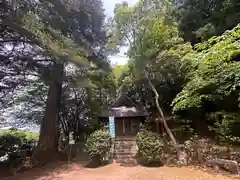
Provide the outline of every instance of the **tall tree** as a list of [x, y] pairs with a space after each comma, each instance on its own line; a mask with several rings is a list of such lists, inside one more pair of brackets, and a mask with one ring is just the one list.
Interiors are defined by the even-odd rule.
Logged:
[[[26, 43], [28, 47], [34, 45], [42, 51], [43, 56], [52, 61], [51, 66], [45, 68], [49, 69], [50, 81], [46, 81], [50, 84], [46, 106], [41, 128], [38, 152], [37, 159], [41, 159], [45, 155], [41, 153], [55, 153], [57, 150], [57, 126], [62, 85], [64, 77], [64, 64], [70, 61], [81, 67], [84, 61], [89, 61], [94, 63], [96, 67], [101, 68], [109, 69], [109, 65], [105, 58], [105, 35], [102, 27], [104, 19], [103, 10], [101, 1], [61, 1], [57, 0], [32, 2], [28, 1], [19, 1], [4, 1], [4, 6], [1, 10], [1, 23], [5, 29], [1, 33], [10, 34], [7, 32], [11, 31], [13, 39], [5, 41], [8, 35], [4, 38], [5, 43], [14, 42], [14, 46], [21, 46], [21, 43]], [[33, 62], [38, 61], [38, 55], [32, 58]], [[9, 63], [15, 64], [14, 60]], [[28, 67], [32, 70], [33, 66]], [[12, 60], [9, 56], [8, 60]], [[17, 72], [22, 72], [21, 69]]]
[[[167, 1], [162, 1], [159, 5], [159, 2], [153, 3], [147, 10], [141, 0], [134, 8], [128, 7], [126, 3], [116, 5], [115, 12], [113, 30], [115, 27], [115, 37], [118, 41], [114, 41], [121, 45], [126, 41], [130, 48], [128, 53], [131, 60], [130, 63], [134, 73], [135, 83], [148, 83], [147, 88], [153, 93], [155, 106], [159, 114], [167, 132], [174, 145], [177, 145], [176, 140], [171, 131], [165, 119], [164, 111], [159, 102], [159, 92], [155, 85], [164, 87], [168, 84], [174, 84], [176, 79], [181, 79], [177, 60], [182, 53], [187, 53], [186, 49], [180, 53], [174, 54], [175, 50], [179, 48], [178, 44], [182, 45], [183, 41], [178, 36], [178, 32], [177, 27], [173, 20], [169, 15], [171, 11], [171, 4]], [[165, 71], [163, 68], [169, 68]], [[157, 81], [160, 84], [156, 84]]]

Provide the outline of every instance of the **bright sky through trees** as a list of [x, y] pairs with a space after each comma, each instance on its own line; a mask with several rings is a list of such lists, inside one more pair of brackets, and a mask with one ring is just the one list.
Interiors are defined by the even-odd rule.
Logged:
[[[122, 64], [126, 64], [128, 60], [126, 56], [123, 54], [126, 52], [127, 48], [128, 47], [121, 49], [119, 54], [112, 56], [109, 57], [109, 60], [110, 58], [112, 64], [117, 64], [115, 63], [122, 65]], [[111, 16], [113, 16], [113, 12], [115, 4], [118, 3], [123, 2], [123, 0], [103, 0], [104, 4], [105, 12], [108, 17]], [[135, 4], [138, 0], [124, 0], [128, 2], [131, 6]]]

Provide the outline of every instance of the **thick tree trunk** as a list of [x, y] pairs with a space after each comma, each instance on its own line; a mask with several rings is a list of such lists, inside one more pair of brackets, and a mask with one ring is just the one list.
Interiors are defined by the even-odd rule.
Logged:
[[49, 88], [45, 111], [40, 130], [40, 135], [38, 145], [33, 156], [33, 160], [39, 162], [45, 163], [45, 161], [51, 161], [51, 157], [57, 156], [58, 148], [58, 120], [60, 105], [61, 93], [62, 87], [63, 73], [63, 69], [64, 67], [62, 62], [57, 62], [53, 71], [53, 76], [52, 76]]

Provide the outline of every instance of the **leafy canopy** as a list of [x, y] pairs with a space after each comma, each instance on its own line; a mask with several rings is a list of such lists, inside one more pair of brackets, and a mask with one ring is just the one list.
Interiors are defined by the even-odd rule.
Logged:
[[[194, 53], [186, 55], [183, 62], [188, 63], [187, 71], [187, 75], [189, 79], [188, 83], [184, 87], [183, 89], [173, 101], [173, 111], [175, 112], [183, 110], [187, 110], [193, 108], [201, 108], [208, 103], [213, 103], [214, 106], [211, 108], [221, 109], [236, 109], [239, 103], [239, 92], [240, 78], [239, 70], [240, 66], [239, 61], [240, 53], [239, 48], [240, 44], [239, 40], [240, 34], [240, 25], [230, 31], [227, 31], [222, 35], [218, 37], [214, 37], [203, 43], [198, 44], [195, 46], [196, 50]], [[230, 107], [226, 107], [231, 103]]]

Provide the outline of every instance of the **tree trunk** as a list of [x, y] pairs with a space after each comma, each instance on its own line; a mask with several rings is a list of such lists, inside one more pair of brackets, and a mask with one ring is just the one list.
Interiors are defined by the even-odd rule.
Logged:
[[188, 157], [186, 152], [183, 150], [181, 150], [181, 149], [177, 142], [168, 125], [166, 120], [165, 119], [164, 114], [159, 104], [159, 95], [155, 87], [152, 83], [147, 74], [145, 74], [151, 87], [151, 88], [155, 95], [155, 101], [157, 108], [157, 109], [159, 112], [161, 116], [164, 127], [166, 130], [170, 138], [173, 143], [174, 147], [175, 148], [177, 152], [177, 156], [178, 158], [177, 163], [181, 165], [187, 165], [187, 161]]
[[63, 73], [64, 66], [62, 62], [56, 62], [50, 84], [47, 98], [46, 107], [40, 130], [40, 135], [38, 145], [33, 156], [33, 160], [39, 162], [45, 163], [52, 160], [51, 159], [51, 158], [56, 157], [58, 153], [58, 119], [60, 106], [61, 94], [62, 87]]
[[155, 95], [155, 101], [157, 108], [157, 109], [159, 112], [162, 119], [162, 120], [164, 127], [166, 130], [170, 138], [174, 145], [175, 146], [177, 146], [177, 142], [168, 125], [165, 119], [164, 113], [163, 112], [159, 104], [159, 95], [156, 89], [149, 78], [147, 74], [145, 74], [151, 88]]

